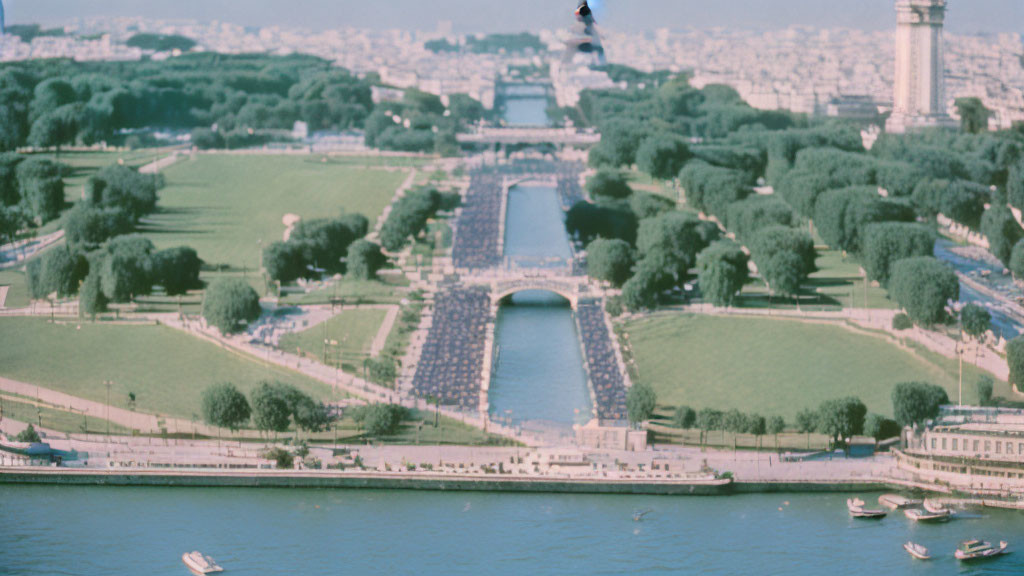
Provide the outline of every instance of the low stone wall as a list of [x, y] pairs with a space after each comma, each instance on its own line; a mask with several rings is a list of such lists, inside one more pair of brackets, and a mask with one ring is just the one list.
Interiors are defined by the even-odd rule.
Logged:
[[51, 468], [0, 468], [0, 484], [38, 484], [61, 485], [265, 488], [305, 488], [542, 493], [701, 496], [716, 496], [751, 493], [874, 492], [894, 489], [893, 485], [880, 481], [734, 482], [730, 480], [649, 480], [561, 479], [457, 476], [434, 474], [354, 473], [258, 471], [80, 470]]

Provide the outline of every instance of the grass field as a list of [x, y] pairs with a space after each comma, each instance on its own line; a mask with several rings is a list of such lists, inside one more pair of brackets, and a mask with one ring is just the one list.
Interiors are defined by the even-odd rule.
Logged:
[[167, 185], [160, 193], [158, 211], [143, 222], [141, 229], [160, 248], [187, 245], [196, 249], [203, 260], [212, 265], [226, 264], [237, 269], [258, 270], [261, 247], [282, 239], [285, 227], [281, 220], [287, 213], [306, 218], [333, 217], [344, 211], [364, 214], [370, 219], [371, 228], [406, 176], [406, 172], [369, 169], [344, 162], [319, 162], [309, 157], [273, 156], [201, 155], [193, 159], [185, 159], [165, 170]]
[[[343, 362], [359, 366], [363, 358], [368, 358], [372, 343], [387, 314], [386, 310], [370, 309], [345, 310], [325, 322], [303, 331], [285, 335], [281, 339], [279, 349], [289, 353], [295, 353], [300, 350], [309, 356], [327, 364], [334, 365], [340, 358]], [[338, 346], [330, 346], [327, 350], [327, 359], [323, 357], [325, 339], [338, 342]]]
[[[28, 399], [14, 395], [0, 394], [0, 403], [3, 409], [3, 417], [22, 422], [29, 423], [48, 429], [69, 433], [104, 433], [108, 430], [107, 421], [103, 419], [82, 414], [39, 403], [32, 399]], [[131, 431], [115, 423], [109, 423], [109, 430], [111, 434], [126, 434]]]
[[19, 267], [18, 269], [9, 269], [0, 271], [0, 286], [9, 285], [9, 289], [4, 303], [4, 307], [9, 308], [19, 308], [28, 306], [30, 299], [24, 269]]
[[[818, 406], [822, 401], [850, 395], [860, 397], [872, 412], [891, 416], [891, 391], [894, 384], [911, 381], [926, 381], [946, 387], [951, 398], [956, 398], [957, 378], [955, 362], [944, 363], [920, 357], [874, 336], [854, 333], [841, 327], [777, 319], [713, 317], [670, 314], [628, 322], [624, 328], [638, 369], [637, 380], [651, 384], [657, 392], [660, 404], [723, 409], [734, 408], [767, 416], [778, 415], [791, 419], [799, 410]], [[975, 399], [975, 383], [981, 372], [964, 363], [965, 402]], [[997, 383], [996, 395], [1005, 395], [1008, 391], [1005, 383]]]
[[230, 382], [246, 393], [262, 379], [272, 379], [290, 383], [326, 401], [332, 397], [328, 386], [290, 371], [266, 366], [261, 362], [226, 350], [170, 328], [150, 325], [50, 324], [41, 319], [21, 318], [0, 318], [0, 375], [16, 380], [100, 402], [106, 401], [105, 380], [113, 381], [110, 396], [112, 405], [125, 407], [129, 391], [136, 393], [138, 411], [187, 418], [200, 412], [201, 394], [210, 385], [221, 382]]

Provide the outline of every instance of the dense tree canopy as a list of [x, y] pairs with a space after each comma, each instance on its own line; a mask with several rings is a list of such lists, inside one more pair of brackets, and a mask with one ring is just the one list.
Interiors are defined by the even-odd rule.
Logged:
[[100, 270], [102, 290], [109, 302], [120, 303], [130, 302], [135, 297], [150, 294], [154, 281], [153, 261], [152, 256], [154, 247], [151, 241], [140, 235], [133, 234], [115, 237], [107, 245]]
[[698, 276], [701, 292], [705, 300], [717, 306], [731, 306], [735, 298], [749, 280], [748, 257], [736, 243], [723, 240], [714, 243], [700, 253], [697, 260]]
[[609, 168], [601, 168], [592, 176], [587, 180], [586, 188], [591, 197], [596, 199], [601, 198], [621, 199], [629, 197], [633, 193], [624, 174], [620, 170]]
[[349, 278], [364, 280], [371, 280], [376, 279], [378, 271], [383, 267], [387, 260], [381, 250], [381, 246], [363, 239], [354, 241], [349, 247], [346, 262], [347, 269], [346, 274]]
[[629, 390], [627, 394], [627, 406], [628, 418], [631, 423], [635, 425], [648, 420], [653, 416], [657, 401], [656, 395], [652, 387], [644, 383], [635, 383]]
[[627, 242], [617, 239], [606, 239], [600, 238], [587, 245], [587, 268], [589, 276], [596, 279], [606, 281], [616, 287], [620, 287], [630, 278], [634, 263], [633, 250]]
[[827, 435], [840, 442], [844, 442], [853, 436], [863, 434], [865, 421], [867, 414], [867, 407], [857, 398], [849, 397], [842, 399], [827, 401], [822, 404], [818, 410], [817, 431]]
[[231, 430], [237, 430], [250, 420], [251, 410], [248, 402], [244, 395], [232, 384], [228, 383], [213, 385], [203, 393], [201, 410], [205, 421], [209, 424], [221, 428], [227, 428]]
[[957, 222], [976, 230], [979, 228], [986, 204], [991, 201], [991, 192], [987, 186], [967, 181], [931, 180], [922, 180], [914, 190], [913, 201], [920, 212], [931, 217], [941, 214]]
[[813, 240], [806, 231], [778, 226], [769, 226], [758, 231], [753, 237], [748, 247], [763, 279], [775, 293], [787, 296], [795, 296], [809, 275], [816, 270], [816, 253]]
[[982, 337], [991, 327], [991, 314], [983, 307], [974, 303], [969, 303], [961, 309], [960, 314], [961, 324], [965, 333], [971, 337], [977, 339]]
[[686, 140], [680, 136], [664, 133], [652, 135], [642, 142], [636, 154], [637, 165], [643, 171], [658, 179], [668, 180], [676, 177], [691, 155]]
[[428, 221], [441, 206], [441, 196], [436, 189], [426, 189], [409, 193], [394, 204], [388, 217], [381, 229], [380, 236], [382, 247], [391, 252], [399, 251], [408, 244], [409, 239], [421, 233], [425, 228]]
[[992, 112], [986, 108], [981, 100], [976, 97], [963, 97], [956, 99], [955, 104], [959, 116], [961, 120], [961, 128], [964, 132], [972, 134], [977, 134], [988, 129], [988, 120], [992, 116]]
[[254, 321], [259, 318], [261, 311], [258, 296], [251, 286], [241, 278], [223, 278], [215, 281], [209, 286], [204, 297], [202, 314], [208, 324], [218, 329], [224, 334], [231, 334], [237, 332], [246, 324]]
[[996, 204], [991, 206], [983, 215], [981, 223], [981, 233], [988, 239], [990, 252], [1005, 264], [1009, 263], [1013, 248], [1020, 240], [1024, 239], [1024, 231], [1018, 223], [1009, 209]]
[[1009, 381], [1011, 385], [1015, 385], [1019, 389], [1024, 389], [1024, 336], [1018, 336], [1007, 343], [1006, 350], [1007, 362], [1009, 366]]
[[153, 255], [153, 282], [163, 287], [167, 295], [177, 295], [184, 294], [188, 291], [202, 287], [202, 283], [199, 279], [202, 263], [196, 251], [192, 248], [183, 246], [164, 250], [157, 252]]
[[916, 223], [894, 222], [873, 223], [864, 228], [862, 255], [865, 269], [871, 279], [876, 280], [883, 285], [887, 285], [891, 275], [891, 268], [894, 263], [904, 258], [931, 256], [934, 252], [935, 234], [930, 228]]
[[946, 307], [959, 299], [959, 280], [953, 270], [947, 265], [932, 257], [915, 257], [897, 261], [892, 266], [889, 287], [890, 296], [902, 307], [916, 324], [929, 326], [943, 322], [946, 317]]
[[894, 387], [892, 394], [893, 409], [896, 421], [903, 426], [918, 424], [938, 416], [940, 407], [949, 403], [948, 395], [943, 388], [927, 383], [913, 382], [899, 384]]

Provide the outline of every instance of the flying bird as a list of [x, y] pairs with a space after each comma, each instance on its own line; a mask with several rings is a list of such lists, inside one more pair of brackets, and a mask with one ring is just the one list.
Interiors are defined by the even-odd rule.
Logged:
[[574, 28], [574, 37], [567, 42], [565, 60], [572, 61], [578, 53], [592, 57], [593, 63], [600, 66], [606, 64], [605, 54], [600, 35], [597, 28], [593, 10], [589, 4], [588, 0], [582, 0], [578, 5], [574, 13], [577, 22]]

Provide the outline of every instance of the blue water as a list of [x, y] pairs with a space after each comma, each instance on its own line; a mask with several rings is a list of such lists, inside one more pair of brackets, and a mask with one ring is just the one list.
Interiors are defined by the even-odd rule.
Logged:
[[505, 106], [504, 119], [509, 126], [548, 126], [550, 122], [547, 113], [549, 102], [544, 88], [537, 86], [508, 86], [504, 89], [506, 94], [512, 97], [505, 100]]
[[592, 416], [592, 408], [576, 325], [568, 302], [553, 293], [528, 291], [513, 295], [510, 303], [502, 306], [498, 315], [495, 335], [498, 346], [497, 364], [489, 392], [491, 418], [506, 420], [519, 424], [550, 426], [565, 426], [589, 421]]
[[[1024, 514], [993, 510], [984, 518], [920, 527], [897, 515], [875, 522], [850, 520], [844, 505], [846, 495], [757, 495], [726, 497], [655, 497], [255, 489], [214, 489], [0, 486], [0, 573], [18, 575], [106, 576], [111, 575], [189, 576], [179, 557], [196, 548], [217, 559], [229, 576], [374, 574], [470, 576], [528, 574], [532, 576], [655, 574], [861, 576], [865, 574], [990, 575], [1024, 574]], [[985, 564], [963, 567], [950, 557], [958, 541], [970, 537], [1010, 539], [1019, 552]], [[930, 562], [913, 561], [902, 549], [902, 542], [913, 539], [941, 556]], [[643, 522], [632, 522], [633, 511], [653, 509]]]
[[570, 259], [572, 254], [564, 223], [564, 215], [559, 202], [557, 191], [552, 187], [517, 187], [512, 188], [509, 192], [506, 220], [504, 255], [513, 259], [536, 265], [547, 259]]
[[[945, 239], [939, 239], [935, 246], [935, 256], [953, 266], [957, 271], [989, 286], [1011, 297], [1020, 296], [1020, 291], [1013, 284], [1011, 279], [1003, 277], [1002, 268], [985, 261], [967, 258], [953, 252], [954, 243]], [[960, 282], [960, 301], [964, 303], [976, 303], [986, 308], [992, 316], [992, 328], [997, 336], [1002, 336], [1009, 340], [1024, 332], [1024, 324], [1005, 309], [1005, 304]], [[987, 279], [981, 276], [983, 272], [990, 275]]]

